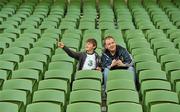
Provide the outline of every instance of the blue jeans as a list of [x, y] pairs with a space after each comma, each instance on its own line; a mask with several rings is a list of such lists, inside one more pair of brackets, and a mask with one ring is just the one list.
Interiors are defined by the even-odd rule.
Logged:
[[[107, 80], [109, 72], [110, 71], [109, 68], [105, 68], [103, 72], [103, 81], [104, 83], [103, 88], [103, 92], [106, 92]], [[133, 71], [134, 76], [134, 80], [136, 83], [136, 79], [135, 70], [133, 66], [130, 66], [127, 70], [131, 71], [132, 73]]]

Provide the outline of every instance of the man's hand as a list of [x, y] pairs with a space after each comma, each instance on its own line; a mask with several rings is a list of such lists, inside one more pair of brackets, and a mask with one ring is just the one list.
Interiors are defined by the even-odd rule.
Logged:
[[114, 59], [111, 64], [110, 67], [113, 67], [117, 65], [117, 60]]
[[122, 61], [118, 59], [117, 61], [116, 59], [117, 66], [125, 66], [125, 65]]
[[59, 48], [63, 48], [64, 47], [64, 43], [62, 42], [58, 42], [58, 46]]

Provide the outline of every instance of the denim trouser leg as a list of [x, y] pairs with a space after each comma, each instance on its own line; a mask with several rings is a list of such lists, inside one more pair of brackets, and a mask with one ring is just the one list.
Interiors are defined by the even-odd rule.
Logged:
[[134, 80], [136, 80], [136, 76], [134, 67], [132, 66], [131, 66], [127, 69], [132, 72], [134, 76]]
[[106, 92], [107, 79], [108, 78], [109, 70], [108, 68], [105, 68], [103, 74], [104, 88], [103, 86], [104, 92]]
[[139, 90], [139, 82], [135, 72], [135, 70], [133, 66], [131, 66], [127, 69], [132, 72], [133, 72], [135, 84], [136, 85], [136, 89]]

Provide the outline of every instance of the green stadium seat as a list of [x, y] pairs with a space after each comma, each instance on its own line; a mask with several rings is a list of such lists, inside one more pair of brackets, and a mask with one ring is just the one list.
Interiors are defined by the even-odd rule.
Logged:
[[178, 54], [169, 54], [161, 56], [160, 61], [161, 64], [163, 69], [165, 68], [165, 64], [169, 62], [173, 62], [177, 61], [180, 57], [180, 55]]
[[167, 90], [171, 91], [171, 86], [170, 82], [161, 80], [146, 80], [148, 81], [143, 81], [141, 84], [141, 88], [140, 92], [143, 97], [145, 95], [147, 91], [154, 90]]
[[146, 54], [153, 54], [153, 50], [149, 48], [135, 48], [137, 49], [133, 49], [131, 53], [133, 56], [133, 57], [137, 55]]
[[20, 56], [20, 60], [23, 60], [23, 58], [27, 53], [27, 51], [25, 49], [17, 47], [10, 47], [6, 49], [5, 49], [3, 53], [10, 53], [15, 54]]
[[19, 69], [33, 69], [39, 71], [39, 74], [43, 74], [45, 70], [45, 68], [43, 64], [43, 63], [35, 61], [24, 61], [19, 64]]
[[3, 89], [2, 87], [3, 90], [9, 89], [7, 90], [11, 89], [10, 90], [16, 89], [14, 90], [20, 90], [25, 91], [29, 94], [33, 92], [34, 90], [34, 86], [32, 82], [32, 81], [25, 79], [12, 79], [10, 80], [6, 80], [3, 85]]
[[176, 61], [174, 62], [169, 62], [165, 64], [165, 70], [167, 75], [168, 75], [173, 71], [180, 70], [180, 62]]
[[33, 39], [35, 43], [38, 39], [38, 35], [33, 33], [22, 33], [24, 34], [20, 34], [20, 38], [24, 38], [22, 39], [28, 38]]
[[63, 53], [63, 51], [61, 52], [64, 54], [56, 54], [52, 56], [51, 62], [62, 61], [69, 62], [74, 64], [75, 60], [67, 55], [68, 54]]
[[134, 80], [120, 79], [114, 79], [116, 80], [111, 80], [107, 82], [107, 92], [117, 90], [134, 90], [135, 91], [136, 90]]
[[6, 112], [18, 112], [19, 110], [19, 109], [18, 105], [17, 105], [13, 103], [7, 102], [0, 102], [0, 105], [1, 111]]
[[21, 61], [19, 56], [15, 54], [5, 53], [1, 55], [0, 56], [0, 60], [5, 61], [13, 62], [15, 65], [16, 67], [17, 65], [20, 61]]
[[94, 70], [79, 70], [81, 71], [77, 71], [75, 75], [75, 80], [84, 79], [89, 79], [100, 80], [98, 81], [102, 82], [102, 73], [98, 71]]
[[58, 69], [54, 69], [56, 70], [50, 70], [46, 71], [44, 75], [44, 79], [61, 79], [67, 81], [70, 85], [72, 78], [72, 72], [68, 70]]
[[150, 112], [167, 112], [171, 111], [172, 112], [179, 112], [180, 110], [180, 105], [179, 104], [169, 103], [161, 103], [159, 104], [153, 105], [150, 110]]
[[134, 59], [134, 61], [135, 65], [136, 65], [141, 62], [145, 62], [150, 60], [151, 61], [157, 62], [155, 61], [157, 61], [156, 56], [155, 56], [152, 54], [147, 54], [143, 53], [145, 54], [140, 54], [133, 57]]
[[34, 48], [30, 49], [29, 54], [34, 53], [38, 53], [46, 55], [48, 58], [49, 61], [51, 56], [52, 56], [52, 54], [51, 50], [49, 48], [39, 47], [32, 47]]
[[4, 50], [4, 49], [8, 47], [8, 44], [5, 42], [0, 42], [0, 54], [2, 54]]
[[1, 65], [0, 63], [0, 68], [1, 70], [5, 70], [9, 73], [8, 74], [12, 73], [13, 70], [17, 69], [17, 65], [16, 67], [15, 64], [13, 62], [5, 61], [0, 61]]
[[180, 70], [176, 70], [174, 71], [173, 71], [169, 74], [168, 75], [169, 79], [173, 86], [174, 91], [175, 90], [175, 86], [176, 82], [178, 82], [180, 79], [180, 74], [179, 76]]
[[158, 62], [154, 61], [146, 61], [144, 62], [140, 62], [136, 64], [136, 73], [138, 73], [138, 75], [141, 71], [148, 70], [161, 70], [161, 66]]
[[18, 105], [20, 111], [21, 109], [23, 111], [25, 107], [24, 107], [27, 103], [28, 105], [30, 101], [27, 97], [27, 95], [25, 91], [17, 90], [2, 90], [4, 91], [0, 91], [0, 101], [3, 102], [7, 102], [12, 103]]
[[91, 79], [80, 79], [82, 80], [77, 80], [73, 81], [72, 90], [72, 91], [81, 90], [90, 90], [101, 91], [101, 85], [100, 81]]
[[143, 72], [142, 70], [138, 76], [139, 76], [139, 83], [142, 83], [143, 81], [150, 80], [157, 80], [155, 79], [160, 80], [167, 80], [166, 73], [164, 71], [158, 70], [144, 70]]
[[145, 96], [144, 97], [144, 105], [146, 106], [146, 110], [149, 110], [153, 104], [154, 105], [161, 103], [177, 103], [177, 104], [179, 103], [178, 94], [174, 92], [165, 90], [156, 90], [154, 91], [150, 91], [146, 92]]
[[127, 70], [112, 70], [114, 71], [109, 71], [108, 77], [107, 81], [118, 79], [125, 79], [130, 80], [134, 80], [134, 76], [133, 73]]
[[35, 90], [37, 87], [36, 88], [37, 84], [37, 83], [40, 79], [40, 75], [38, 71], [37, 70], [29, 69], [20, 69], [13, 71], [11, 77], [11, 79], [27, 79], [32, 81], [32, 85], [33, 83]]
[[46, 89], [47, 90], [39, 90], [34, 92], [32, 101], [33, 103], [42, 102], [47, 102], [51, 103], [49, 102], [53, 103], [58, 104], [62, 107], [63, 107], [63, 109], [66, 104], [66, 97], [64, 92], [63, 91]]
[[157, 52], [157, 58], [158, 60], [161, 59], [161, 56], [171, 54], [179, 54], [179, 51], [177, 49], [173, 48], [161, 48], [163, 49], [158, 49]]
[[143, 112], [142, 107], [140, 104], [128, 102], [123, 102], [121, 103], [116, 103], [108, 105], [108, 112], [122, 112], [126, 111], [131, 112]]
[[111, 91], [107, 93], [107, 105], [109, 105], [115, 103], [130, 102], [139, 103], [139, 96], [137, 91], [127, 90], [114, 90], [116, 91]]
[[50, 90], [48, 89], [54, 90], [56, 90], [63, 91], [67, 97], [68, 93], [69, 95], [69, 89], [71, 88], [68, 88], [68, 86], [67, 81], [62, 80], [58, 79], [45, 79], [47, 80], [43, 80], [39, 81], [38, 90], [48, 90], [46, 89]]
[[62, 112], [62, 109], [60, 105], [58, 104], [51, 103], [47, 102], [37, 102], [39, 103], [34, 103], [27, 105], [26, 112], [35, 112], [39, 111], [44, 112], [51, 112], [49, 111], [58, 112]]
[[57, 69], [68, 70], [72, 72], [73, 74], [73, 64], [69, 62], [61, 61], [57, 61], [59, 62], [51, 62], [49, 65], [48, 70], [53, 70]]
[[42, 62], [45, 67], [48, 63], [48, 60], [46, 55], [38, 53], [31, 53], [29, 54], [24, 57], [24, 61], [33, 61]]
[[70, 104], [73, 103], [86, 102], [95, 103], [101, 105], [101, 92], [97, 91], [89, 90], [78, 90], [76, 91], [72, 91], [70, 94], [70, 101], [69, 99]]
[[75, 112], [79, 111], [84, 112], [101, 112], [101, 108], [99, 104], [92, 103], [86, 102], [80, 102], [82, 103], [77, 103], [69, 104], [67, 107], [67, 108], [66, 112]]

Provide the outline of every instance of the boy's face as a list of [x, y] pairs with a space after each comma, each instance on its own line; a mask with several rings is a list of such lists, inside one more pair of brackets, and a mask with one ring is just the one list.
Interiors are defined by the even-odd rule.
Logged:
[[95, 47], [92, 43], [88, 42], [85, 44], [85, 50], [88, 51], [93, 51], [94, 50], [96, 46]]
[[108, 39], [106, 39], [105, 44], [105, 48], [109, 50], [111, 52], [117, 51], [116, 50], [116, 43], [114, 39], [110, 38]]

